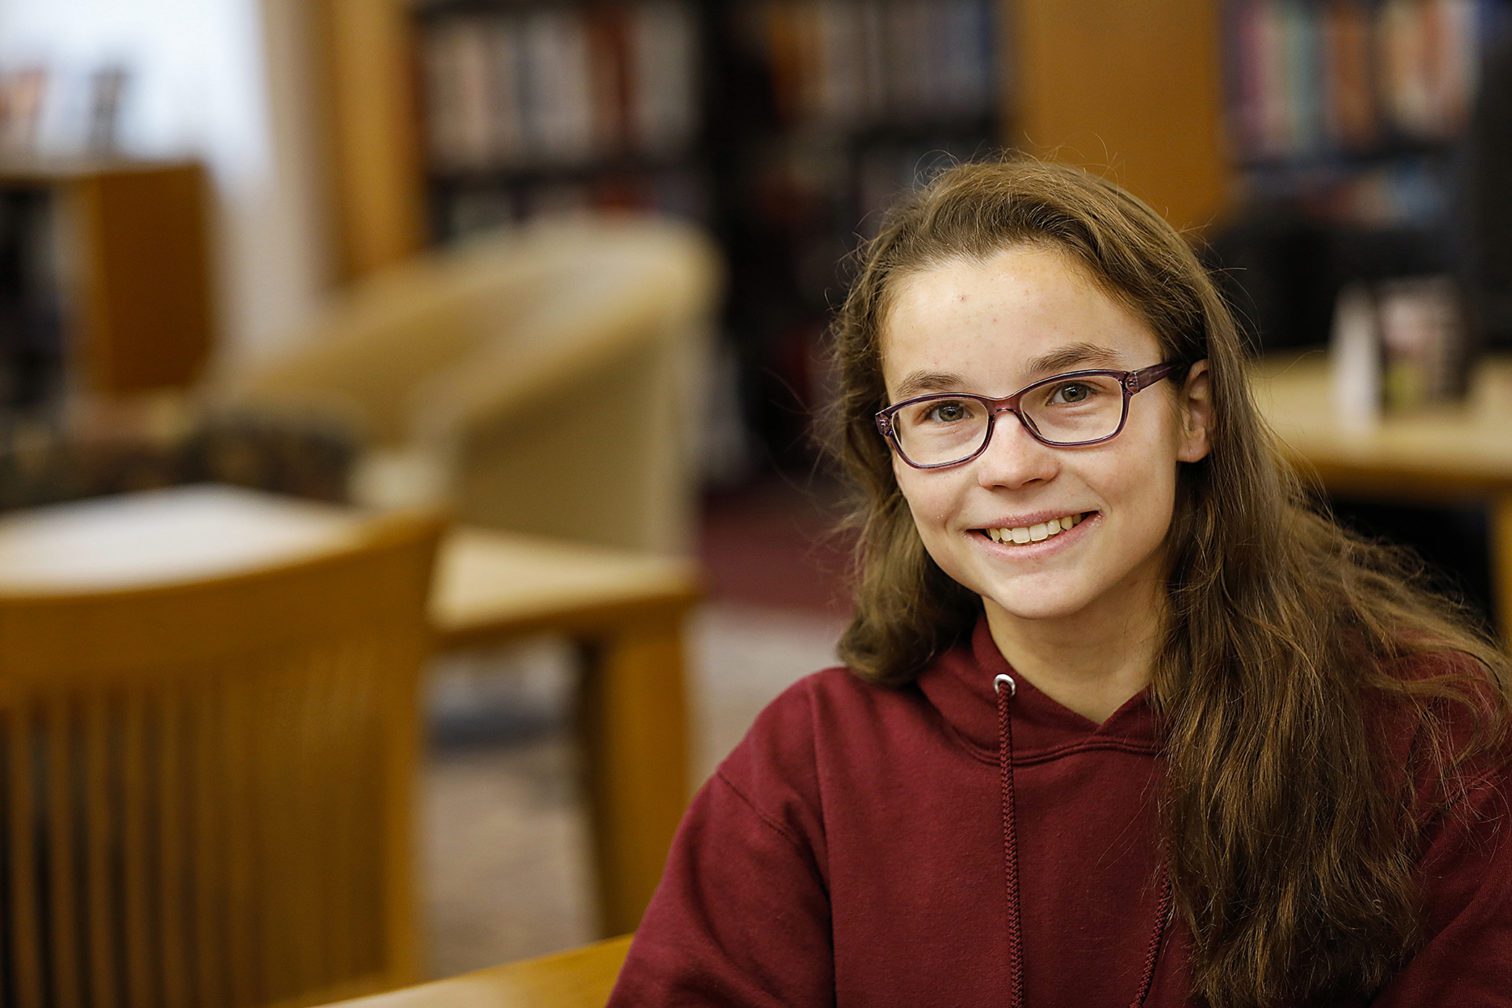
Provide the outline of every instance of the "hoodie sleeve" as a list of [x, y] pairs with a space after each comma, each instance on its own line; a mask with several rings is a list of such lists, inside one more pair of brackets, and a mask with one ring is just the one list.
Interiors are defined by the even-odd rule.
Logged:
[[823, 875], [823, 831], [813, 770], [812, 725], [802, 682], [782, 696], [758, 718], [750, 733], [695, 797], [677, 833], [662, 880], [637, 932], [609, 1002], [610, 1008], [637, 1006], [707, 1006], [804, 1008], [835, 1003], [829, 898]]
[[1425, 1005], [1512, 1006], [1512, 801], [1512, 773], [1505, 763], [1469, 782], [1464, 794], [1435, 817], [1426, 837], [1427, 846], [1420, 864], [1423, 889], [1425, 944], [1371, 1002], [1374, 1008], [1405, 1008]]

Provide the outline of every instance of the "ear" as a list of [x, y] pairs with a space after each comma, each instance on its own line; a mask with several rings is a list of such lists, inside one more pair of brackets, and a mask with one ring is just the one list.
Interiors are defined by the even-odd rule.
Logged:
[[1181, 425], [1181, 431], [1177, 455], [1178, 460], [1184, 462], [1196, 462], [1206, 457], [1210, 450], [1210, 432], [1213, 419], [1213, 406], [1208, 362], [1204, 359], [1194, 364], [1189, 370], [1180, 394], [1178, 409]]

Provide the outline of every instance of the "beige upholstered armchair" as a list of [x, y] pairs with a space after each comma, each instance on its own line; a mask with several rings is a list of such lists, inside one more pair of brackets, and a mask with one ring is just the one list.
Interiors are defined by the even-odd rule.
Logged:
[[424, 256], [372, 276], [334, 299], [290, 341], [290, 351], [222, 379], [212, 396], [221, 403], [262, 408], [335, 411], [354, 424], [370, 449], [357, 467], [353, 489], [359, 501], [387, 504], [444, 503], [463, 522], [664, 552], [685, 552], [690, 545], [696, 494], [696, 444], [707, 343], [722, 278], [719, 257], [711, 242], [694, 227], [658, 218], [628, 216], [549, 219]]

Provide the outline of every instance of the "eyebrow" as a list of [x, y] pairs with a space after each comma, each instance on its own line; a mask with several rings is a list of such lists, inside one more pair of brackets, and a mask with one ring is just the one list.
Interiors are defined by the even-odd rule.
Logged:
[[[1120, 362], [1117, 353], [1108, 348], [1091, 342], [1078, 342], [1058, 348], [1025, 361], [1025, 373], [1030, 376], [1045, 376], [1070, 370], [1085, 368], [1112, 368]], [[962, 375], [946, 372], [916, 371], [904, 377], [898, 385], [894, 402], [934, 392], [962, 391], [970, 384]]]
[[1119, 362], [1117, 354], [1108, 348], [1094, 343], [1082, 341], [1061, 347], [1027, 361], [1025, 367], [1027, 373], [1031, 375], [1046, 374], [1087, 367], [1100, 368], [1111, 367]]
[[916, 371], [905, 377], [897, 387], [896, 400], [899, 401], [932, 392], [959, 391], [965, 388], [966, 380], [960, 375], [952, 373]]

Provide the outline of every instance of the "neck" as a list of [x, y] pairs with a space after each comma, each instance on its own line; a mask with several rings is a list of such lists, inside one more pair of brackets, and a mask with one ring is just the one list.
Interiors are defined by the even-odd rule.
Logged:
[[1084, 612], [1068, 618], [1029, 620], [1015, 617], [988, 601], [985, 608], [990, 632], [997, 647], [1016, 672], [1057, 703], [1099, 725], [1150, 684], [1156, 656], [1162, 606], [1122, 607], [1119, 613], [1088, 614]]

